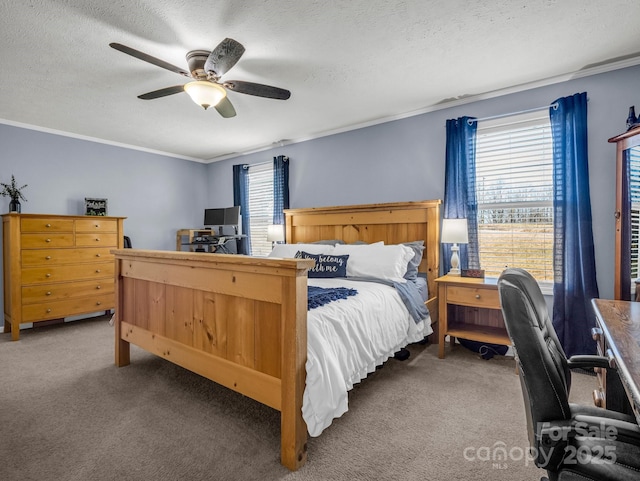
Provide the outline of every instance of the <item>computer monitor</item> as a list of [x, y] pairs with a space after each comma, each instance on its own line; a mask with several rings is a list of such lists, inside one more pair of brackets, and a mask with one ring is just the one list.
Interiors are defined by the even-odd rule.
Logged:
[[224, 209], [224, 225], [232, 225], [236, 226], [239, 224], [240, 212], [240, 206], [229, 207]]
[[204, 216], [204, 226], [237, 226], [240, 222], [240, 206], [232, 206], [234, 207], [205, 209]]
[[225, 225], [225, 208], [212, 208], [210, 209], [205, 209], [204, 214], [204, 226], [220, 226]]

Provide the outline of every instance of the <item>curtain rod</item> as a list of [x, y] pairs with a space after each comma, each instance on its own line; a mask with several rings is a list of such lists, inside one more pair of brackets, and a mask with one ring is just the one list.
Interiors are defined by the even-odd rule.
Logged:
[[470, 126], [474, 122], [484, 121], [496, 119], [516, 115], [523, 114], [537, 111], [550, 108], [557, 110], [558, 106], [560, 105], [556, 102], [547, 106], [543, 106], [525, 110], [503, 114], [480, 118], [470, 119], [467, 121]]
[[[272, 161], [265, 161], [263, 162], [251, 164], [243, 164], [243, 168], [246, 169], [247, 169], [250, 167], [252, 167], [264, 165], [269, 164], [274, 162]], [[289, 161], [289, 157], [287, 156], [283, 156], [283, 161], [285, 162]]]

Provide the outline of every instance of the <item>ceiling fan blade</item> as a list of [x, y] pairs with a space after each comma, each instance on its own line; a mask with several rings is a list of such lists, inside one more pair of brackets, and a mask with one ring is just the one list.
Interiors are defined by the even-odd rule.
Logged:
[[209, 55], [205, 63], [204, 68], [205, 72], [213, 72], [214, 75], [219, 78], [231, 69], [238, 61], [245, 51], [245, 49], [242, 44], [230, 38], [226, 38], [215, 47]]
[[139, 99], [148, 100], [159, 98], [179, 93], [184, 91], [184, 85], [177, 85], [175, 86], [169, 87], [150, 92], [143, 94], [138, 96]]
[[289, 99], [291, 94], [289, 90], [257, 83], [242, 81], [231, 80], [223, 82], [223, 86], [235, 92], [268, 98], [284, 100]]
[[230, 118], [236, 116], [236, 112], [235, 109], [227, 97], [226, 96], [214, 107], [222, 117], [226, 118]]
[[134, 57], [160, 67], [179, 74], [187, 77], [191, 77], [190, 73], [180, 68], [166, 62], [134, 49], [124, 45], [117, 43], [110, 43], [109, 45], [113, 48]]

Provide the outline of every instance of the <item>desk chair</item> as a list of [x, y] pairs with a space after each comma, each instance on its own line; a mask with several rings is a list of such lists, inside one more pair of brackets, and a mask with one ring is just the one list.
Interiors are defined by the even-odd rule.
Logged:
[[545, 300], [535, 279], [526, 270], [510, 268], [503, 272], [498, 281], [501, 308], [508, 333], [514, 347], [524, 400], [530, 446], [537, 466], [546, 469], [550, 480], [572, 480], [623, 481], [640, 479], [640, 428], [633, 417], [594, 406], [572, 404], [568, 402], [572, 368], [604, 367], [609, 368], [607, 359], [599, 356], [577, 356], [567, 359], [551, 322]]

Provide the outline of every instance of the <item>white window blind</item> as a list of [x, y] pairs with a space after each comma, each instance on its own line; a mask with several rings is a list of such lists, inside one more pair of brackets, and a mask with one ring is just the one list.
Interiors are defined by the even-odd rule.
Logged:
[[526, 269], [540, 282], [553, 281], [553, 175], [551, 130], [548, 112], [541, 111], [493, 120], [479, 122], [476, 140], [476, 186], [478, 205], [478, 232], [480, 267], [485, 270], [487, 276], [499, 276], [505, 267], [520, 267]]
[[639, 250], [640, 228], [640, 148], [633, 148], [629, 150], [630, 157], [629, 172], [630, 186], [631, 208], [631, 280], [635, 279], [640, 276], [639, 267]]
[[266, 163], [248, 167], [249, 171], [249, 204], [250, 226], [250, 239], [252, 255], [261, 256], [266, 256], [272, 251], [272, 243], [267, 240], [267, 235], [268, 225], [273, 224], [273, 212], [274, 204], [273, 197], [274, 193], [273, 176], [273, 162]]

